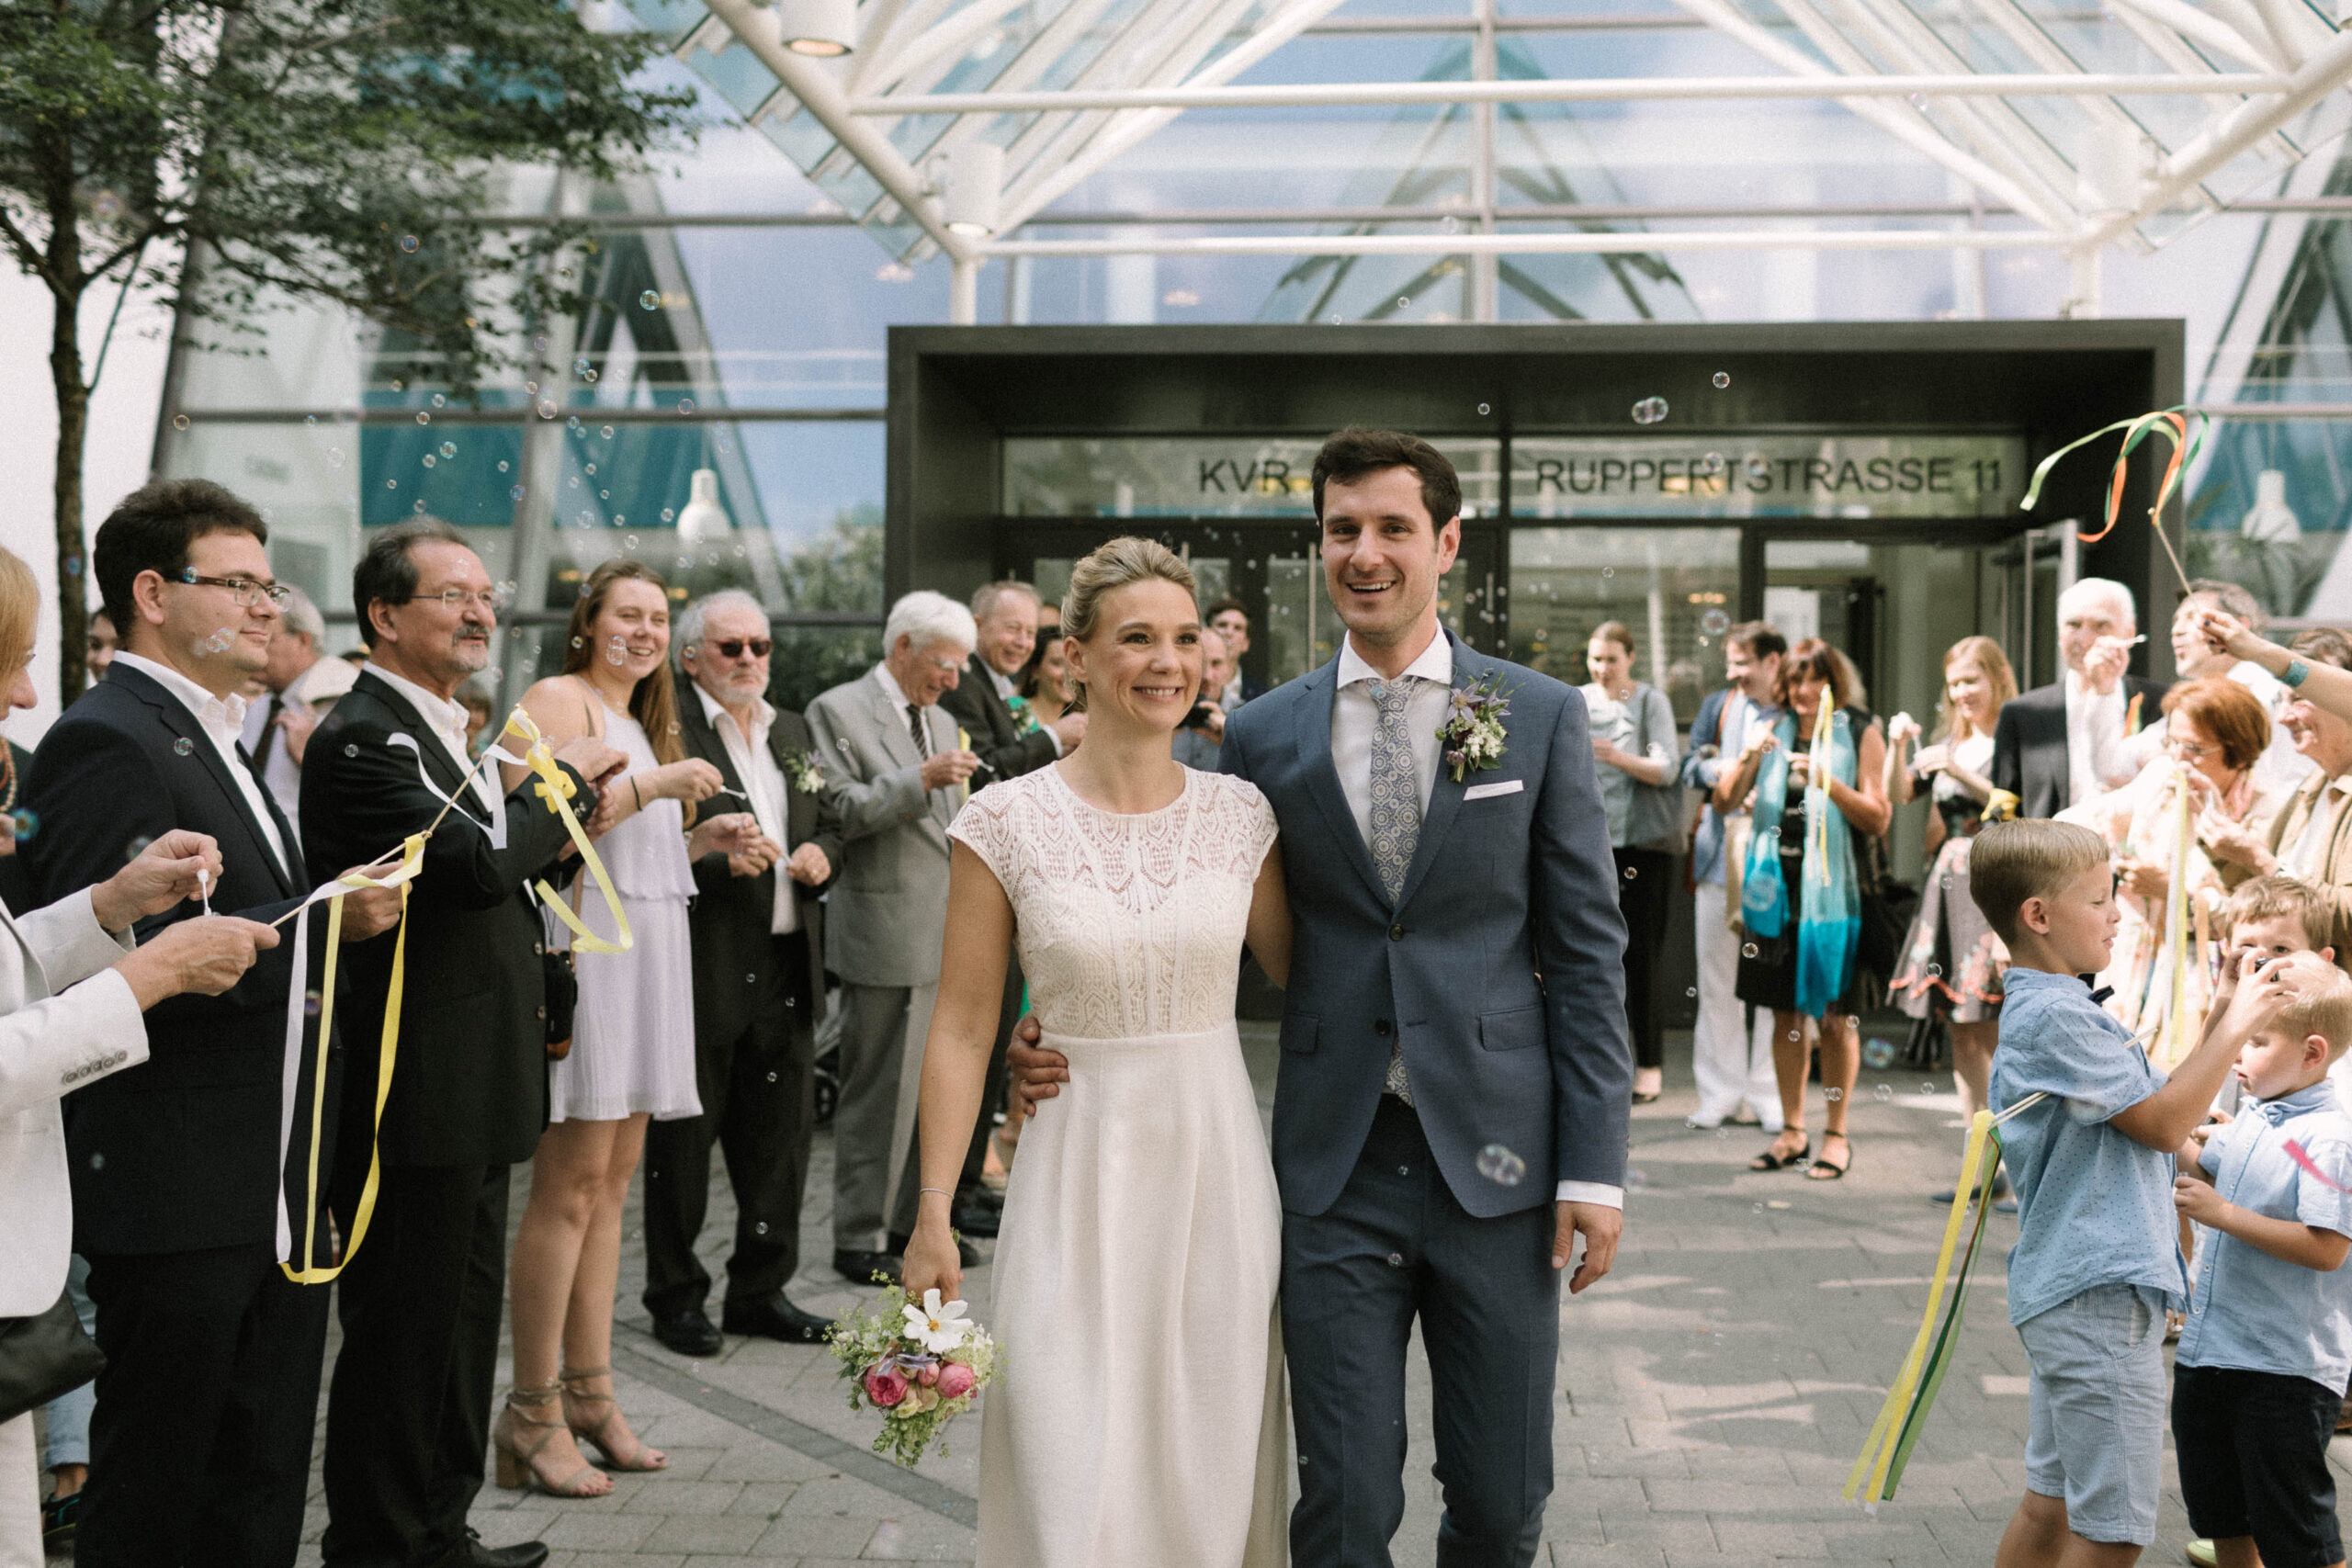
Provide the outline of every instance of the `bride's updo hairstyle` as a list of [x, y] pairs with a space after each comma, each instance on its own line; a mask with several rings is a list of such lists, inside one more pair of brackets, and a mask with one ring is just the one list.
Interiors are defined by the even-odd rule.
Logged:
[[[1096, 631], [1102, 600], [1118, 589], [1154, 579], [1174, 583], [1197, 601], [1197, 582], [1190, 568], [1179, 556], [1153, 539], [1125, 536], [1108, 541], [1078, 562], [1073, 570], [1061, 609], [1061, 636], [1083, 643]], [[1072, 711], [1084, 712], [1087, 704], [1084, 685], [1074, 675], [1067, 679], [1073, 694]]]

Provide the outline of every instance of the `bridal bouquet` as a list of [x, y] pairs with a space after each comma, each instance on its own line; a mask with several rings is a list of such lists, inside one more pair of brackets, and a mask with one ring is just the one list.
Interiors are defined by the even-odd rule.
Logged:
[[851, 1380], [850, 1406], [878, 1409], [883, 1420], [872, 1450], [912, 1469], [929, 1444], [955, 1416], [966, 1411], [994, 1374], [998, 1348], [980, 1325], [967, 1319], [962, 1301], [943, 1303], [938, 1289], [928, 1290], [920, 1303], [910, 1302], [895, 1285], [883, 1292], [876, 1310], [856, 1309], [842, 1316], [830, 1338], [843, 1378]]

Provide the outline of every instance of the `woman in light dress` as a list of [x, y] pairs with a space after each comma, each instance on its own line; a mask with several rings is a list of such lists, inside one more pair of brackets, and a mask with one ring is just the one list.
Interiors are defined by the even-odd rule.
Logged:
[[[669, 599], [662, 578], [635, 561], [610, 560], [592, 572], [571, 615], [564, 674], [534, 684], [523, 704], [552, 748], [588, 734], [628, 754], [629, 771], [605, 786], [601, 802], [575, 801], [610, 877], [635, 938], [628, 953], [576, 954], [579, 996], [571, 1049], [551, 1070], [549, 1125], [536, 1152], [529, 1199], [517, 1232], [511, 1270], [514, 1386], [494, 1431], [501, 1486], [532, 1485], [559, 1496], [603, 1496], [614, 1483], [581, 1457], [575, 1437], [595, 1445], [611, 1470], [661, 1470], [667, 1460], [636, 1438], [614, 1402], [608, 1369], [624, 1201], [641, 1155], [648, 1120], [698, 1116], [687, 903], [695, 891], [690, 860], [707, 852], [736, 852], [758, 829], [748, 812], [714, 817], [688, 828], [687, 808], [718, 791], [723, 778], [711, 763], [684, 755], [669, 664]], [[591, 931], [610, 941], [616, 933], [603, 897], [582, 873], [570, 899]], [[519, 783], [523, 771], [508, 766], [507, 788]]]
[[1089, 726], [1085, 745], [1064, 761], [976, 795], [954, 824], [946, 945], [922, 1081], [922, 1197], [902, 1273], [908, 1292], [961, 1293], [950, 1198], [978, 1111], [1009, 948], [1016, 941], [1046, 1045], [1070, 1058], [1069, 1083], [1024, 1134], [994, 1260], [989, 1326], [1006, 1354], [983, 1411], [978, 1562], [982, 1568], [1255, 1568], [1284, 1560], [1287, 1435], [1274, 1317], [1282, 1220], [1272, 1165], [1235, 1025], [1234, 997], [1244, 941], [1277, 985], [1288, 977], [1291, 927], [1270, 805], [1250, 783], [1180, 767], [1170, 755], [1172, 734], [1195, 700], [1201, 671], [1200, 622], [1191, 570], [1158, 543], [1125, 537], [1078, 564], [1063, 610], [1064, 654]]
[[[2186, 779], [2193, 833], [2186, 861], [2189, 897], [2205, 908], [2209, 938], [2220, 937], [2215, 917], [2226, 887], [2248, 874], [2231, 865], [2231, 856], [2259, 841], [2285, 799], [2259, 783], [2253, 771], [2267, 745], [2271, 723], [2260, 700], [2227, 676], [2210, 676], [2176, 684], [2165, 696], [2165, 750], [2128, 784], [2061, 812], [2058, 819], [2086, 825], [2102, 833], [2112, 846], [2120, 917], [2109, 965], [2095, 983], [2112, 991], [2103, 1005], [2135, 1033], [2152, 1032], [2172, 1006], [2174, 981], [2165, 922], [2177, 823], [2176, 809], [2180, 781]], [[2160, 1068], [2171, 1068], [2193, 1040], [2193, 1029], [2150, 1035], [2150, 1060]], [[2210, 969], [2200, 955], [2185, 978], [2190, 1017], [2201, 1016], [2211, 998]]]
[[1990, 777], [1996, 719], [2003, 705], [2018, 694], [2011, 667], [1998, 645], [1985, 637], [1969, 637], [1955, 643], [1943, 659], [1944, 689], [1935, 739], [1905, 764], [1906, 752], [1921, 739], [1920, 727], [1906, 715], [1898, 715], [1889, 727], [1885, 775], [1887, 794], [1896, 807], [1909, 804], [1922, 788], [1928, 791], [1934, 807], [1925, 827], [1929, 869], [1921, 903], [1904, 942], [1889, 994], [1907, 1016], [1923, 1021], [1939, 1010], [1949, 1016], [1954, 1066], [1968, 1115], [1985, 1108], [2007, 952], [1975, 905], [1968, 886], [1969, 850], [1995, 791]]
[[1681, 814], [1681, 791], [1666, 787], [1675, 773], [1679, 739], [1670, 703], [1663, 692], [1633, 677], [1636, 650], [1632, 630], [1620, 621], [1606, 621], [1592, 632], [1586, 655], [1591, 682], [1580, 688], [1586, 701], [1595, 763], [1618, 875], [1619, 901], [1628, 937], [1624, 960], [1627, 1017], [1636, 1063], [1631, 1097], [1635, 1104], [1654, 1103], [1662, 1092], [1663, 1039], [1654, 995], [1657, 954], [1664, 943]]

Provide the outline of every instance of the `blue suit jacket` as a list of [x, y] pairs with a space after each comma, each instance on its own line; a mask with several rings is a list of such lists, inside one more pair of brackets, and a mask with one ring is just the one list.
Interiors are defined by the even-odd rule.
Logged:
[[[1632, 1066], [1623, 1009], [1623, 929], [1582, 695], [1551, 677], [1479, 654], [1453, 641], [1456, 686], [1496, 673], [1510, 705], [1501, 765], [1455, 780], [1441, 766], [1400, 899], [1387, 900], [1333, 765], [1330, 739], [1337, 660], [1242, 706], [1227, 720], [1222, 768], [1258, 785], [1274, 807], [1295, 928], [1274, 1114], [1273, 1159], [1284, 1209], [1309, 1216], [1327, 1210], [1344, 1188], [1374, 1122], [1395, 1032], [1400, 1032], [1420, 1123], [1453, 1194], [1471, 1214], [1487, 1218], [1551, 1202], [1557, 1179], [1622, 1185], [1626, 1158]], [[1526, 1179], [1507, 1186], [1479, 1173], [1479, 1154], [1497, 1145], [1524, 1160]], [[1517, 782], [1519, 789], [1465, 800], [1469, 790]]]

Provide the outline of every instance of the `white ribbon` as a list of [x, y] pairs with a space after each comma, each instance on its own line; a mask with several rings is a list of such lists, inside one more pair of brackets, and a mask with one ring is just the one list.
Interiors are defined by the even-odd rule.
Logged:
[[[467, 793], [478, 773], [470, 773], [455, 795], [441, 791], [430, 777], [415, 738], [404, 732], [392, 732], [386, 737], [387, 744], [405, 748], [417, 757], [420, 781], [427, 790], [459, 816], [485, 829], [493, 851], [504, 851], [507, 840], [506, 817], [503, 795], [493, 785], [489, 794], [486, 822], [458, 803], [458, 797]], [[527, 768], [527, 761], [493, 744], [484, 749], [483, 759]]]

